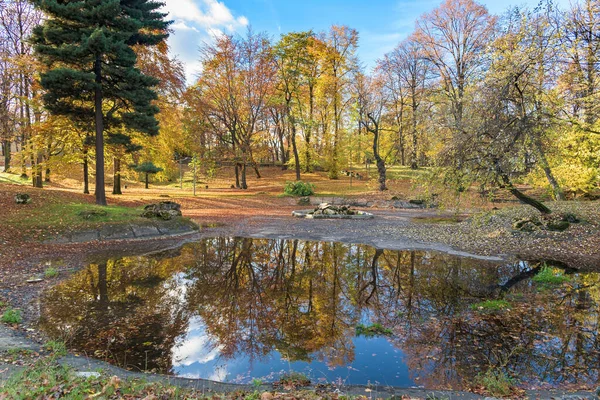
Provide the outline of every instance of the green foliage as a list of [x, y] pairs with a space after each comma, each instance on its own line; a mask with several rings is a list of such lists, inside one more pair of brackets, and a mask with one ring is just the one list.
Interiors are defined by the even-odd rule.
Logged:
[[475, 384], [482, 386], [493, 396], [507, 396], [511, 394], [516, 382], [502, 371], [490, 369], [483, 373], [478, 374], [475, 378]]
[[485, 312], [496, 312], [506, 310], [512, 308], [512, 305], [508, 301], [502, 300], [487, 300], [482, 302], [471, 305], [471, 309], [476, 311]]
[[356, 326], [355, 331], [357, 336], [373, 337], [376, 336], [389, 336], [393, 335], [393, 331], [390, 329], [385, 327], [378, 323], [377, 323], [367, 326], [360, 324]]
[[151, 161], [147, 161], [138, 165], [134, 165], [132, 168], [137, 172], [149, 174], [155, 174], [159, 172], [163, 171], [163, 168], [155, 166]]
[[54, 355], [60, 357], [67, 355], [67, 351], [65, 343], [61, 341], [48, 341], [48, 342], [44, 344], [44, 348], [49, 351]]
[[570, 281], [570, 278], [564, 274], [562, 270], [545, 265], [540, 271], [540, 272], [534, 276], [532, 280], [537, 283], [549, 285], [560, 285], [566, 282]]
[[256, 388], [260, 387], [263, 383], [263, 381], [262, 380], [257, 378], [253, 378], [252, 382], [252, 386]]
[[297, 181], [295, 182], [287, 182], [284, 189], [284, 193], [288, 195], [297, 196], [309, 196], [314, 194], [315, 188], [314, 184], [307, 182]]
[[159, 383], [150, 383], [140, 379], [122, 380], [116, 377], [110, 377], [103, 375], [96, 377], [80, 377], [75, 375], [75, 371], [71, 368], [57, 363], [56, 359], [57, 353], [50, 357], [40, 359], [35, 364], [12, 376], [0, 390], [0, 398], [25, 399], [52, 398], [60, 393], [59, 397], [66, 399], [85, 399], [94, 397], [101, 399], [134, 398], [138, 399], [147, 398], [165, 398], [179, 400], [179, 399], [194, 398], [202, 399], [207, 397], [199, 392]]
[[22, 322], [22, 317], [21, 312], [20, 310], [9, 307], [10, 308], [6, 309], [2, 316], [0, 320], [4, 323], [9, 324], [18, 324]]
[[53, 267], [48, 267], [44, 272], [45, 279], [46, 278], [54, 278], [58, 276], [59, 274], [59, 272], [57, 268]]

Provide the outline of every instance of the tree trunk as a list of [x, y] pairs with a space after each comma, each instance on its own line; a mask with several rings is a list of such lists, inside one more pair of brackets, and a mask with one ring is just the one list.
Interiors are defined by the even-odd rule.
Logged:
[[50, 143], [47, 147], [47, 151], [45, 159], [46, 163], [45, 177], [44, 181], [49, 183], [51, 180], [50, 174], [51, 172], [49, 165], [49, 163], [51, 155], [51, 146]]
[[245, 189], [244, 190], [248, 188], [247, 183], [246, 176], [246, 172], [247, 168], [245, 161], [241, 166], [241, 189]]
[[102, 106], [103, 104], [102, 81], [102, 60], [100, 55], [98, 54], [94, 63], [95, 79], [96, 85], [94, 98], [95, 104], [95, 123], [96, 139], [95, 137], [96, 161], [95, 192], [96, 204], [104, 206], [107, 205], [105, 191], [104, 162], [104, 140], [103, 135], [104, 127]]
[[307, 173], [311, 172], [311, 163], [310, 144], [312, 136], [313, 123], [314, 113], [314, 86], [310, 84], [309, 91], [309, 122], [308, 127], [305, 134], [305, 142], [306, 146], [305, 151], [306, 163], [304, 172]]
[[10, 141], [6, 140], [3, 141], [4, 157], [4, 172], [10, 172], [11, 154], [11, 145]]
[[563, 201], [566, 200], [564, 193], [558, 182], [554, 176], [551, 169], [546, 157], [542, 144], [539, 138], [535, 138], [534, 142], [539, 158], [540, 164], [553, 191], [553, 195], [555, 200]]
[[295, 119], [291, 113], [291, 108], [290, 101], [291, 103], [291, 98], [287, 99], [286, 108], [288, 119], [290, 131], [290, 135], [292, 146], [295, 163], [296, 182], [301, 180], [300, 162], [298, 150], [296, 140], [296, 123]]
[[367, 131], [373, 132], [373, 145], [372, 145], [374, 157], [375, 158], [379, 176], [378, 180], [379, 184], [379, 190], [384, 191], [388, 190], [386, 184], [386, 169], [384, 160], [381, 157], [379, 153], [379, 138], [380, 134], [378, 121], [370, 114], [368, 114], [368, 118], [370, 119], [373, 124], [373, 128], [369, 128], [367, 125]]
[[145, 173], [145, 189], [149, 189], [149, 173]]
[[37, 188], [43, 188], [43, 175], [42, 177], [43, 169], [42, 165], [43, 163], [43, 158], [42, 154], [38, 151], [37, 157], [35, 165], [35, 173], [32, 173], [33, 177], [33, 186]]
[[121, 186], [120, 162], [120, 160], [118, 157], [114, 157], [114, 166], [113, 185], [113, 189], [112, 193], [116, 195], [122, 195]]
[[240, 164], [236, 162], [235, 167], [235, 186], [237, 189], [241, 189], [239, 173], [240, 171]]
[[525, 204], [532, 206], [543, 214], [548, 215], [552, 213], [550, 209], [542, 203], [526, 195], [519, 190], [515, 187], [514, 187], [507, 174], [501, 172], [500, 177], [502, 181], [500, 186], [507, 189], [514, 196], [518, 199]]
[[84, 148], [83, 155], [83, 172], [84, 188], [83, 193], [85, 194], [89, 194], [89, 173], [88, 154], [88, 150]]

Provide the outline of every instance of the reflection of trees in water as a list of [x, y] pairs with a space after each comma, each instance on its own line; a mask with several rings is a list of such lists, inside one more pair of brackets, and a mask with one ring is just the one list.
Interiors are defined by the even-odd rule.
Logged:
[[[190, 316], [199, 315], [205, 323], [207, 333], [225, 358], [242, 354], [261, 359], [276, 349], [289, 360], [322, 360], [333, 366], [342, 366], [354, 360], [353, 336], [355, 327], [367, 314], [370, 321], [394, 329], [393, 343], [403, 350], [412, 375], [427, 387], [456, 387], [489, 368], [500, 368], [524, 380], [564, 383], [595, 382], [598, 378], [598, 279], [595, 274], [573, 276], [569, 283], [542, 290], [530, 279], [539, 271], [521, 263], [500, 266], [490, 263], [426, 252], [377, 250], [368, 246], [332, 243], [232, 238], [218, 238], [187, 245], [174, 255], [151, 258], [129, 258], [89, 267], [47, 294], [43, 302], [42, 323], [51, 334], [72, 336], [73, 346], [124, 362], [141, 369], [145, 365], [166, 372], [171, 370], [171, 350], [177, 338], [185, 333]], [[514, 304], [512, 310], [493, 314], [471, 310], [470, 306], [483, 300], [503, 298]], [[186, 289], [181, 292], [182, 278], [185, 274]]]
[[176, 286], [170, 278], [174, 272], [163, 263], [151, 258], [129, 258], [91, 264], [70, 279], [45, 293], [41, 301], [40, 326], [50, 337], [65, 340], [69, 346], [92, 356], [135, 370], [151, 370], [169, 373], [172, 367], [171, 357], [175, 338], [185, 332], [189, 316], [175, 294]]

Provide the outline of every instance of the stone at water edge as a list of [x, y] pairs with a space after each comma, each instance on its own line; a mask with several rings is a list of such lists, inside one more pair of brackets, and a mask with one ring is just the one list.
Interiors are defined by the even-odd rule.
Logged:
[[15, 196], [15, 200], [16, 204], [29, 204], [32, 200], [30, 196], [30, 195], [23, 193], [17, 193]]
[[182, 216], [180, 209], [181, 205], [177, 203], [169, 201], [165, 201], [155, 204], [151, 204], [144, 207], [144, 211], [140, 216], [147, 218], [158, 218], [164, 220], [169, 220], [175, 217]]

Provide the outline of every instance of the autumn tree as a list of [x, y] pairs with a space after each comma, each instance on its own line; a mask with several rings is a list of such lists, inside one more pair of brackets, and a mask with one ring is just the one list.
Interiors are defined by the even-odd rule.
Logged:
[[[397, 101], [406, 100], [399, 105], [403, 110], [405, 106], [410, 109], [410, 137], [412, 138], [410, 164], [412, 169], [418, 169], [418, 138], [419, 136], [417, 128], [419, 122], [422, 118], [421, 110], [421, 106], [428, 94], [428, 86], [429, 82], [432, 78], [432, 64], [426, 56], [422, 45], [413, 35], [399, 44], [394, 51], [387, 56], [383, 64], [381, 63], [380, 68], [386, 72], [387, 78], [392, 81], [387, 84], [392, 87], [397, 86], [400, 93], [404, 93], [404, 98], [395, 100], [394, 107], [398, 108]], [[391, 71], [385, 71], [387, 67]], [[397, 115], [397, 109], [394, 114]]]
[[298, 117], [302, 115], [302, 93], [310, 78], [311, 69], [313, 62], [309, 45], [310, 41], [313, 36], [313, 32], [293, 32], [282, 36], [280, 40], [274, 48], [278, 74], [278, 90], [281, 95], [289, 130], [289, 136], [292, 146], [294, 158], [296, 177], [297, 182], [301, 179], [301, 170], [299, 153], [296, 138], [297, 140]]
[[254, 166], [258, 177], [260, 177], [253, 153], [256, 145], [255, 141], [262, 121], [268, 118], [267, 107], [273, 95], [276, 75], [276, 65], [269, 39], [263, 34], [256, 34], [249, 30], [245, 37], [224, 36], [217, 39], [215, 44], [206, 44], [201, 50], [201, 59], [204, 69], [196, 85], [194, 94], [198, 103], [198, 110], [222, 143], [229, 145], [235, 158], [236, 187], [247, 190], [246, 169], [249, 164]]
[[421, 17], [417, 22], [415, 38], [422, 45], [423, 53], [434, 65], [440, 78], [440, 89], [449, 101], [449, 112], [452, 117], [451, 127], [454, 132], [462, 132], [467, 98], [467, 90], [480, 76], [484, 62], [483, 52], [493, 36], [496, 25], [497, 18], [490, 15], [484, 6], [472, 0], [446, 0], [437, 8]]
[[132, 45], [156, 45], [165, 39], [169, 22], [164, 20], [165, 14], [158, 11], [162, 4], [151, 0], [82, 0], [66, 3], [56, 0], [34, 0], [34, 4], [48, 16], [42, 25], [34, 29], [32, 40], [35, 44], [35, 50], [40, 60], [49, 70], [41, 75], [41, 84], [46, 91], [44, 101], [46, 108], [55, 114], [66, 115], [76, 120], [94, 119], [95, 123], [96, 173], [96, 204], [106, 205], [104, 170], [104, 140], [105, 128], [125, 127], [151, 135], [158, 134], [158, 124], [155, 118], [158, 108], [151, 102], [157, 98], [152, 88], [158, 84], [158, 80], [143, 74], [135, 67], [136, 57]]
[[385, 93], [382, 89], [383, 81], [381, 76], [372, 77], [366, 76], [360, 72], [355, 75], [354, 81], [356, 100], [359, 117], [359, 125], [369, 133], [373, 135], [372, 148], [378, 171], [379, 190], [383, 191], [387, 190], [386, 179], [386, 168], [384, 159], [380, 156], [380, 143], [382, 132], [382, 119], [387, 101], [383, 95]]
[[351, 73], [355, 70], [356, 64], [355, 53], [358, 46], [358, 42], [359, 36], [357, 31], [346, 26], [341, 26], [333, 25], [327, 34], [324, 39], [325, 45], [323, 59], [323, 69], [324, 67], [323, 80], [324, 90], [328, 98], [332, 105], [333, 110], [332, 123], [333, 123], [332, 138], [330, 142], [330, 153], [328, 157], [329, 178], [337, 180], [339, 172], [339, 149], [342, 138], [343, 116], [347, 103], [344, 97], [351, 77]]

